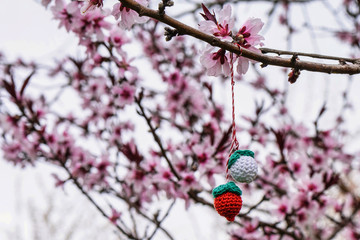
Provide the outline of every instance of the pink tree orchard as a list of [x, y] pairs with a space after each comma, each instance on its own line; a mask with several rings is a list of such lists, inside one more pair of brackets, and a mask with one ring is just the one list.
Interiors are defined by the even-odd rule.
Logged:
[[[287, 99], [289, 89], [272, 84], [271, 71], [275, 71], [277, 81], [302, 82], [300, 73], [307, 71], [337, 74], [343, 74], [344, 79], [357, 79], [360, 72], [360, 9], [358, 0], [326, 1], [321, 2], [337, 21], [347, 23], [339, 26], [319, 27], [322, 31], [338, 40], [339, 46], [351, 50], [349, 58], [265, 48], [266, 41], [262, 33], [263, 27], [280, 24], [289, 40], [295, 32], [313, 31], [314, 27], [309, 20], [301, 29], [293, 24], [291, 8], [301, 5], [311, 7], [319, 1], [312, 0], [264, 0], [262, 7], [267, 9], [268, 16], [254, 16], [242, 22], [235, 18], [242, 14], [239, 10], [246, 0], [203, 2], [192, 1], [176, 2], [165, 0], [161, 1], [133, 0], [89, 0], [83, 1], [43, 0], [42, 4], [51, 11], [61, 27], [78, 37], [81, 49], [85, 49], [83, 57], [70, 56], [47, 66], [22, 60], [8, 61], [4, 55], [0, 55], [1, 103], [0, 107], [1, 143], [4, 158], [16, 166], [25, 167], [46, 163], [58, 166], [58, 172], [53, 175], [57, 186], [61, 189], [73, 184], [82, 192], [104, 217], [113, 223], [122, 239], [183, 239], [183, 236], [175, 235], [164, 226], [165, 219], [171, 214], [175, 202], [185, 202], [185, 209], [192, 205], [204, 205], [213, 209], [212, 189], [225, 181], [225, 171], [231, 145], [236, 136], [241, 149], [252, 149], [259, 167], [257, 179], [248, 184], [237, 184], [244, 193], [242, 210], [228, 226], [229, 239], [360, 239], [360, 197], [357, 177], [359, 173], [359, 154], [348, 149], [344, 142], [350, 137], [346, 124], [346, 113], [352, 110], [347, 95], [349, 88], [343, 94], [343, 107], [331, 121], [331, 127], [323, 128], [320, 121], [327, 113], [326, 105], [319, 109], [316, 117], [307, 123], [292, 117]], [[253, 92], [255, 97], [246, 102], [252, 112], [247, 114], [235, 107], [236, 128], [231, 123], [231, 83], [235, 84], [235, 106], [240, 95], [247, 91]], [[52, 92], [36, 91], [32, 84], [37, 78], [51, 78]], [[147, 222], [146, 226], [136, 224], [135, 218]], [[164, 203], [159, 209], [152, 206], [160, 201]], [[214, 214], [218, 218], [225, 223], [226, 219]], [[210, 216], [197, 216], [201, 220]]]

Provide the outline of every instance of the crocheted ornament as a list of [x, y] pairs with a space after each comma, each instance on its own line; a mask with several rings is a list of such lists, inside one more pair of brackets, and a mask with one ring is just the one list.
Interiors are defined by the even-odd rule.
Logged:
[[253, 181], [257, 175], [258, 167], [256, 162], [254, 159], [254, 154], [252, 151], [248, 150], [236, 150], [231, 156], [228, 163], [228, 167], [230, 174], [236, 181], [244, 183], [249, 183]]
[[228, 221], [234, 221], [236, 216], [238, 215], [242, 206], [242, 200], [241, 196], [242, 192], [239, 187], [236, 186], [234, 182], [229, 182], [227, 183], [219, 186], [213, 189], [212, 193], [214, 198], [214, 206], [216, 210], [220, 215], [225, 217]]

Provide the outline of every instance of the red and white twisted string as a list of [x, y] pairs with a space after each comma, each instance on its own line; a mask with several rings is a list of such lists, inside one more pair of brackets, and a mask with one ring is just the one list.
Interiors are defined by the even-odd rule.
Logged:
[[231, 79], [231, 83], [232, 101], [232, 131], [231, 144], [229, 152], [228, 159], [226, 165], [226, 180], [230, 180], [229, 179], [228, 165], [230, 157], [234, 151], [238, 150], [239, 146], [238, 139], [237, 141], [236, 134], [235, 115], [234, 93], [234, 87], [235, 83], [234, 79], [233, 62], [233, 55], [234, 54], [230, 53], [230, 61]]

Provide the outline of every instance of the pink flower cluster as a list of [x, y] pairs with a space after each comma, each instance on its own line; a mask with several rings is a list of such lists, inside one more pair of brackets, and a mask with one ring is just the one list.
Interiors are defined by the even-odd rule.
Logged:
[[[214, 35], [224, 41], [228, 41], [233, 43], [240, 47], [256, 52], [260, 52], [261, 51], [254, 46], [260, 45], [261, 46], [264, 44], [260, 41], [265, 40], [259, 33], [264, 24], [259, 18], [249, 18], [235, 35], [232, 31], [234, 24], [234, 20], [231, 16], [232, 7], [227, 3], [221, 10], [216, 10], [213, 14], [203, 5], [204, 14], [202, 14], [205, 20], [199, 23], [199, 29], [207, 33]], [[248, 71], [250, 60], [241, 56], [235, 56], [232, 58], [229, 53], [222, 49], [218, 50], [214, 47], [208, 46], [203, 52], [200, 60], [202, 64], [207, 70], [207, 74], [211, 76], [219, 76], [221, 75], [230, 76], [230, 64], [237, 64], [236, 70], [238, 74], [243, 75]]]
[[[64, 0], [55, 0], [53, 5], [51, 7], [55, 19], [59, 20], [59, 27], [64, 27], [68, 32], [71, 31], [78, 35], [80, 44], [85, 46], [90, 54], [95, 54], [96, 41], [102, 41], [107, 37], [106, 34], [110, 31], [110, 38], [114, 34], [118, 34], [117, 38], [112, 39], [119, 42], [113, 42], [118, 48], [120, 43], [124, 45], [126, 37], [120, 31], [119, 26], [111, 25], [109, 19], [110, 13], [114, 16], [116, 20], [120, 19], [119, 24], [122, 29], [129, 29], [134, 24], [145, 23], [149, 18], [139, 16], [136, 12], [125, 7], [120, 3], [114, 4], [112, 12], [107, 9], [102, 9], [103, 5], [103, 0], [92, 0], [72, 1], [68, 3]], [[47, 7], [51, 4], [51, 1], [42, 1], [43, 5]], [[149, 3], [145, 0], [138, 3], [145, 5]], [[121, 37], [124, 41], [120, 41]], [[80, 2], [86, 2], [83, 4]]]
[[[131, 28], [133, 24], [138, 23], [140, 24], [148, 21], [148, 17], [140, 17], [137, 12], [126, 7], [124, 7], [122, 3], [116, 3], [113, 7], [112, 14], [115, 18], [116, 20], [120, 19], [120, 26], [126, 29], [130, 29]], [[142, 5], [147, 6], [148, 4], [148, 0], [137, 0], [138, 3]]]

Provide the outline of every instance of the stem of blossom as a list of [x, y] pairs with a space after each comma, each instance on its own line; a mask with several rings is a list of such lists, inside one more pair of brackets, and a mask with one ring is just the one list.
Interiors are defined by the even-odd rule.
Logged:
[[344, 74], [360, 74], [360, 59], [354, 59], [355, 64], [325, 64], [307, 61], [292, 61], [291, 58], [285, 58], [269, 56], [251, 51], [244, 48], [241, 49], [233, 43], [222, 41], [216, 37], [202, 32], [164, 14], [160, 14], [158, 11], [150, 9], [140, 4], [133, 0], [120, 0], [123, 5], [137, 12], [141, 16], [147, 16], [169, 25], [178, 30], [179, 35], [188, 35], [208, 43], [213, 46], [221, 48], [242, 56], [262, 63], [262, 66], [271, 65], [310, 71], [317, 72]]

